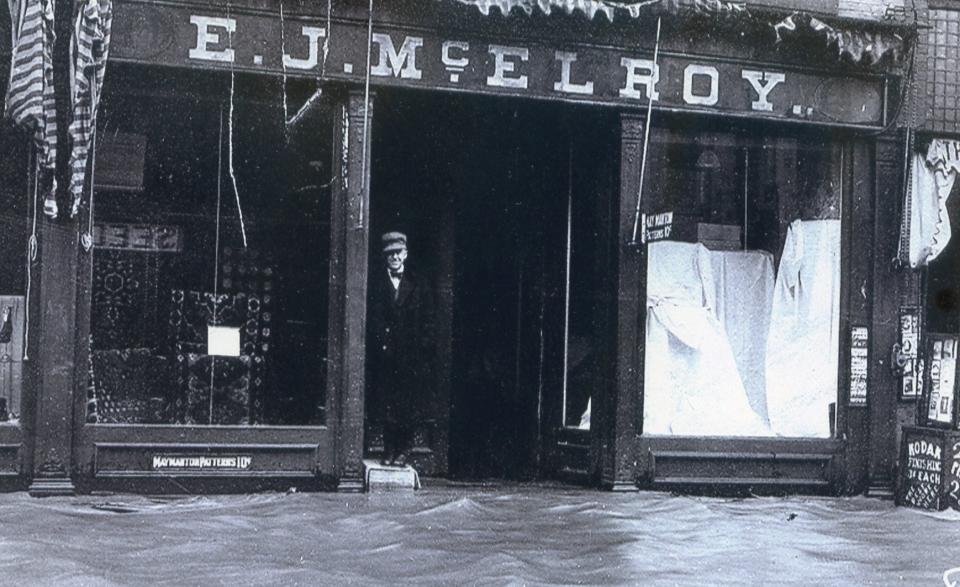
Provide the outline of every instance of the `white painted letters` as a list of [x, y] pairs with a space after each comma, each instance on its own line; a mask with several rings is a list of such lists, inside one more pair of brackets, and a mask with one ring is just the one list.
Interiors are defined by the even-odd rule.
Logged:
[[576, 84], [571, 81], [571, 64], [577, 60], [577, 52], [555, 51], [555, 59], [561, 62], [561, 81], [554, 83], [554, 90], [560, 92], [585, 95], [592, 95], [594, 91], [594, 85], [591, 80], [582, 84]]
[[757, 94], [758, 99], [752, 102], [751, 106], [753, 110], [762, 111], [773, 111], [773, 105], [769, 102], [768, 97], [771, 91], [779, 84], [785, 81], [785, 74], [781, 73], [766, 72], [751, 70], [743, 70], [741, 75], [743, 79], [747, 80]]
[[288, 68], [295, 69], [311, 69], [317, 66], [319, 51], [319, 38], [325, 36], [326, 32], [324, 28], [315, 27], [304, 25], [302, 28], [302, 35], [308, 38], [308, 57], [304, 58], [295, 58], [288, 54], [283, 54], [283, 65]]
[[445, 41], [442, 45], [442, 63], [449, 69], [462, 70], [466, 68], [469, 63], [469, 59], [465, 56], [455, 57], [451, 54], [451, 50], [455, 49], [463, 53], [469, 52], [469, 45], [467, 42], [455, 41]]
[[516, 58], [524, 62], [528, 61], [530, 51], [526, 48], [495, 45], [490, 45], [488, 50], [494, 57], [494, 73], [487, 78], [487, 86], [514, 88], [526, 89], [528, 85], [528, 78], [525, 74], [514, 77], [506, 77], [505, 74], [516, 72], [517, 61], [507, 60], [507, 57]]
[[190, 20], [197, 28], [196, 46], [190, 49], [188, 56], [192, 59], [226, 62], [230, 63], [234, 62], [235, 52], [232, 48], [216, 49], [212, 47], [224, 44], [220, 37], [221, 33], [231, 34], [236, 31], [236, 20], [229, 18], [211, 17], [192, 15]]
[[[449, 78], [452, 83], [460, 83], [460, 74], [464, 72], [470, 60], [464, 55], [469, 49], [469, 45], [467, 42], [455, 41], [445, 41], [442, 45], [441, 58], [442, 62], [449, 73]], [[461, 53], [461, 57], [454, 57], [451, 53], [452, 49], [456, 50]]]
[[[693, 105], [699, 105], [712, 106], [717, 104], [719, 96], [719, 72], [714, 66], [691, 64], [684, 69], [683, 98], [685, 103]], [[705, 95], [698, 95], [693, 93], [693, 81], [695, 76], [706, 76], [710, 81], [710, 92]]]
[[637, 85], [643, 85], [645, 89], [644, 96], [655, 101], [660, 99], [659, 92], [656, 87], [660, 77], [660, 69], [652, 60], [621, 57], [621, 64], [626, 70], [626, 78], [624, 87], [619, 90], [619, 97], [638, 99], [642, 97]]
[[[342, 32], [331, 31], [322, 19], [299, 16], [281, 23], [271, 15], [198, 9], [180, 17], [174, 46], [150, 48], [146, 37], [140, 38], [139, 59], [172, 65], [221, 70], [242, 62], [242, 69], [281, 74], [318, 74], [324, 62], [323, 81], [358, 81], [369, 75], [374, 85], [460, 90], [465, 92], [638, 107], [655, 100], [654, 106], [689, 112], [715, 111], [719, 113], [874, 127], [882, 122], [887, 105], [880, 78], [856, 72], [842, 84], [842, 95], [831, 96], [818, 89], [845, 78], [838, 71], [800, 68], [795, 64], [764, 63], [724, 57], [689, 55], [674, 52], [660, 53], [656, 64], [651, 55], [636, 47], [600, 46], [576, 40], [558, 46], [555, 39], [522, 40], [516, 31], [470, 37], [458, 32], [410, 28], [385, 21], [369, 30], [364, 22], [341, 22]], [[954, 141], [944, 156], [960, 170], [960, 141]], [[371, 33], [369, 48], [362, 42]]]
[[389, 35], [385, 34], [374, 33], [371, 40], [379, 46], [379, 55], [377, 64], [372, 66], [370, 71], [371, 75], [388, 77], [390, 76], [418, 80], [422, 79], [422, 71], [417, 68], [416, 61], [417, 49], [423, 46], [423, 38], [406, 36], [398, 53]]

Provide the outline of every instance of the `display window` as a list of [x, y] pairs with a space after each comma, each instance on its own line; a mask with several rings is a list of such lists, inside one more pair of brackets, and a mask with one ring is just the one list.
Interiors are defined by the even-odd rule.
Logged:
[[[940, 221], [936, 226], [940, 235], [946, 235], [946, 240], [942, 236], [937, 240], [943, 243], [941, 253], [929, 263], [926, 272], [926, 287], [925, 322], [930, 332], [943, 333], [960, 333], [960, 283], [957, 278], [960, 273], [960, 245], [952, 234], [953, 227], [960, 226], [960, 182], [954, 182], [951, 188], [948, 192], [943, 207], [946, 212], [946, 222]], [[934, 207], [937, 218], [943, 218], [939, 206]]]
[[16, 425], [20, 422], [24, 364], [24, 341], [28, 331], [26, 298], [28, 285], [27, 267], [31, 232], [30, 206], [35, 185], [28, 179], [34, 176], [27, 151], [28, 138], [5, 122], [0, 132], [0, 176], [8, 179], [0, 183], [0, 201], [5, 202], [0, 214], [0, 426]]
[[80, 210], [91, 218], [92, 245], [89, 377], [86, 422], [96, 424], [224, 425], [318, 425], [325, 424], [331, 150], [331, 118], [322, 107], [298, 109], [306, 100], [279, 82], [207, 74], [131, 72], [117, 66], [108, 78], [99, 125], [92, 210]]
[[764, 134], [721, 130], [687, 121], [653, 128], [646, 168], [643, 227], [647, 237], [647, 302], [643, 400], [643, 432], [656, 435], [827, 438], [833, 436], [837, 400], [841, 273], [842, 151], [840, 143], [821, 133]]

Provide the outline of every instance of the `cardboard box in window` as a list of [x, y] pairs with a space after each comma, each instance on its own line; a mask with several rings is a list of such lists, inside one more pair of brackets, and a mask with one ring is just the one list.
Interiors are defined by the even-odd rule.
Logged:
[[742, 250], [741, 234], [742, 230], [740, 225], [710, 223], [700, 222], [696, 217], [675, 215], [670, 240], [699, 243], [712, 250]]
[[124, 133], [104, 133], [102, 137], [98, 135], [98, 142], [96, 154], [96, 165], [95, 180], [97, 188], [125, 191], [143, 191], [145, 158], [147, 140], [145, 135]]
[[697, 223], [697, 242], [701, 243], [709, 249], [714, 250], [741, 250], [741, 227], [738, 225], [714, 224], [710, 223]]

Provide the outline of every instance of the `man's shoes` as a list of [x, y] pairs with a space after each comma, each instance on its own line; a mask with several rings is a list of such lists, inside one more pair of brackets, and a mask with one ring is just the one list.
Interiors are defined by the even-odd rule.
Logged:
[[393, 466], [401, 467], [405, 467], [407, 463], [409, 456], [407, 452], [402, 452], [396, 457], [392, 461]]

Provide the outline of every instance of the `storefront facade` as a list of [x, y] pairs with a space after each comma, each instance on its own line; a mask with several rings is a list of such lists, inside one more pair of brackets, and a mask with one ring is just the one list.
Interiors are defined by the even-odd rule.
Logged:
[[908, 276], [900, 309], [901, 319], [900, 364], [901, 382], [897, 414], [900, 451], [897, 504], [922, 509], [960, 509], [960, 451], [956, 406], [957, 392], [955, 374], [957, 336], [960, 331], [958, 317], [958, 245], [953, 233], [960, 217], [957, 195], [960, 191], [960, 127], [957, 108], [958, 84], [956, 73], [957, 43], [960, 32], [960, 3], [948, 0], [930, 3], [927, 34], [923, 35], [916, 83], [924, 92], [916, 102], [909, 138], [908, 179], [904, 197], [904, 213], [899, 258]]
[[[107, 79], [102, 92], [90, 199], [74, 220], [41, 220], [32, 288], [11, 305], [32, 322], [20, 401], [8, 403], [21, 422], [0, 425], [0, 467], [12, 484], [40, 494], [107, 488], [173, 492], [291, 487], [362, 490], [364, 459], [382, 451], [368, 359], [368, 293], [382, 271], [378, 235], [399, 229], [410, 237], [410, 262], [432, 297], [431, 336], [422, 355], [428, 364], [413, 461], [423, 475], [457, 478], [555, 478], [620, 490], [659, 488], [847, 493], [891, 486], [896, 453], [897, 376], [884, 365], [899, 331], [891, 324], [904, 281], [895, 266], [905, 144], [895, 129], [901, 97], [903, 22], [831, 20], [827, 30], [868, 30], [879, 41], [857, 59], [808, 20], [779, 6], [743, 11], [728, 7], [604, 9], [595, 14], [514, 10], [508, 17], [482, 2], [395, 1], [372, 10], [352, 4], [276, 6], [252, 0], [225, 7], [198, 3], [116, 2]], [[25, 241], [32, 225], [13, 221]]]

